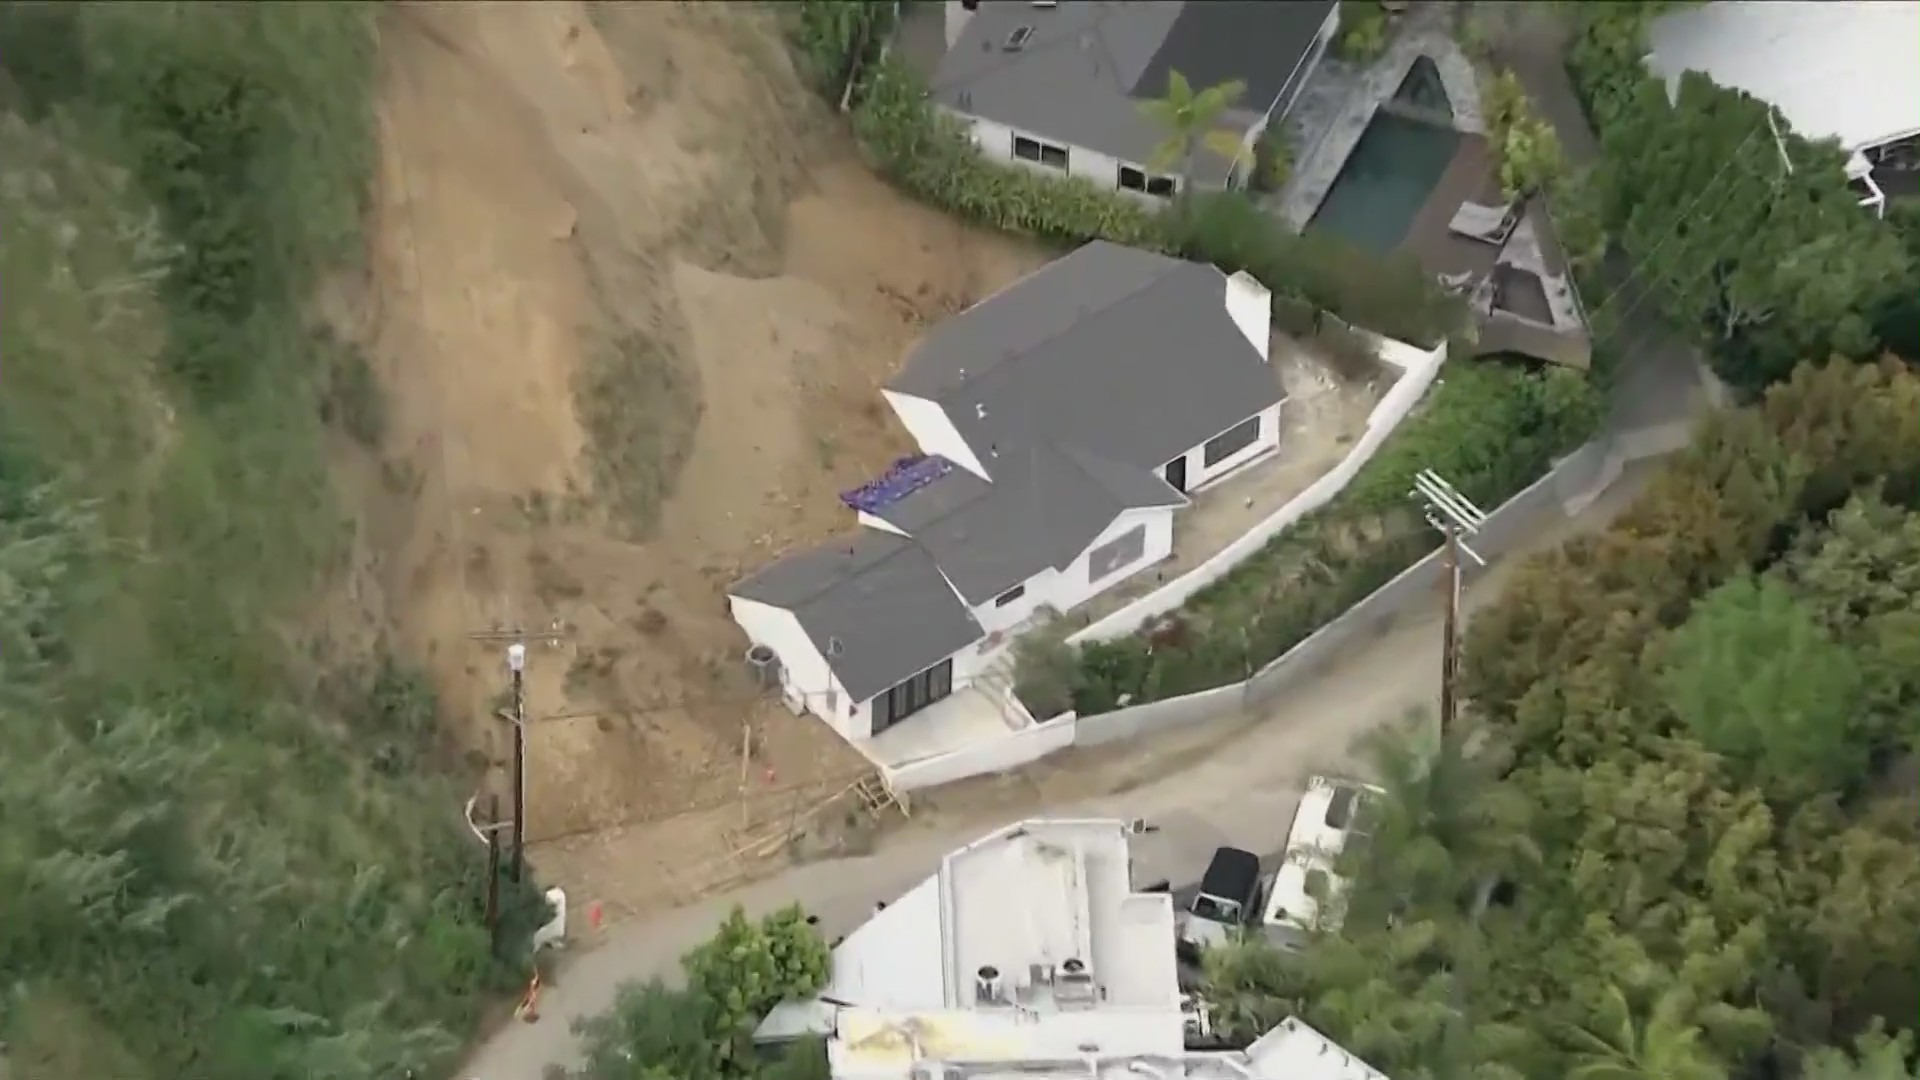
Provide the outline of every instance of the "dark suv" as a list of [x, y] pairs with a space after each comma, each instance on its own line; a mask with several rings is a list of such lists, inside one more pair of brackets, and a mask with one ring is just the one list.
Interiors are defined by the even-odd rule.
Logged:
[[1193, 957], [1203, 947], [1224, 942], [1233, 928], [1245, 924], [1257, 911], [1261, 877], [1258, 856], [1234, 847], [1221, 847], [1216, 850], [1202, 878], [1197, 894], [1180, 918], [1177, 930], [1177, 945], [1183, 954]]

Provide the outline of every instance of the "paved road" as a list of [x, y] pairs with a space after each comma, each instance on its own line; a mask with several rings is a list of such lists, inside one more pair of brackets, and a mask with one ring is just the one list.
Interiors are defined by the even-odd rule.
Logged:
[[[1357, 736], [1437, 699], [1439, 658], [1438, 604], [1403, 618], [1376, 638], [1356, 643], [1313, 678], [1275, 702], [1259, 722], [1235, 731], [1206, 757], [1123, 794], [1045, 808], [1050, 815], [1144, 818], [1158, 828], [1133, 843], [1139, 881], [1196, 881], [1215, 848], [1226, 843], [1259, 853], [1282, 849], [1302, 783], [1313, 772], [1343, 768]], [[461, 1075], [479, 1080], [540, 1080], [543, 1065], [578, 1060], [569, 1023], [607, 1010], [621, 982], [676, 975], [678, 956], [705, 937], [735, 903], [760, 913], [797, 901], [816, 914], [829, 937], [844, 934], [865, 919], [876, 902], [899, 896], [934, 871], [942, 855], [994, 827], [977, 821], [965, 826], [911, 827], [885, 838], [873, 854], [794, 867], [769, 880], [654, 917], [616, 925], [595, 949], [575, 955], [543, 996], [538, 1024], [511, 1023], [482, 1046]], [[1626, 505], [1650, 471], [1645, 464], [1631, 468], [1581, 515], [1504, 558], [1472, 587], [1469, 611], [1496, 595], [1521, 554], [1553, 546], [1571, 535], [1601, 527]], [[1137, 752], [1146, 760], [1165, 750], [1161, 740], [1142, 740]], [[1026, 807], [1008, 817], [1032, 816]]]

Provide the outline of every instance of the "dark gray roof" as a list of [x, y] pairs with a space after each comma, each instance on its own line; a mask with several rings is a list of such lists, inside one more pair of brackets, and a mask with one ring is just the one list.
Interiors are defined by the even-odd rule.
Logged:
[[908, 539], [873, 529], [863, 529], [814, 548], [788, 555], [734, 586], [730, 594], [793, 612], [850, 697], [862, 702], [947, 658], [985, 635], [948, 583], [926, 549]]
[[[1143, 165], [1167, 135], [1139, 112], [1137, 101], [1165, 95], [1169, 70], [1180, 70], [1197, 88], [1239, 78], [1249, 85], [1241, 106], [1223, 118], [1225, 125], [1244, 130], [1257, 122], [1280, 96], [1334, 5], [1334, 0], [1068, 0], [1046, 10], [1023, 0], [985, 0], [936, 70], [932, 88], [937, 101], [968, 113]], [[1225, 174], [1226, 162], [1205, 154], [1196, 175], [1204, 182], [1216, 182]], [[1032, 27], [1032, 37], [1022, 51], [1007, 51], [1002, 45], [1021, 26]]]
[[1217, 269], [1096, 240], [933, 329], [888, 386], [890, 390], [939, 402], [992, 478], [1001, 479], [993, 457], [1011, 460], [1045, 442], [1112, 464], [1149, 471], [1284, 399], [1278, 375], [1232, 320], [1226, 308], [1226, 278]]
[[924, 547], [968, 604], [984, 603], [1046, 568], [1066, 569], [1119, 514], [1130, 509], [1185, 505], [1187, 501], [1154, 473], [1100, 459], [1085, 452], [1041, 443], [991, 462], [995, 480], [991, 484], [960, 468], [877, 512], [876, 516], [904, 531]]

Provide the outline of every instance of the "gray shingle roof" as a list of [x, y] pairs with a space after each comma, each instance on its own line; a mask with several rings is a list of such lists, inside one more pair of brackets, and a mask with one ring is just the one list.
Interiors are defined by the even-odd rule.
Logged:
[[[849, 696], [856, 701], [867, 700], [983, 638], [985, 633], [950, 587], [926, 549], [908, 539], [872, 529], [863, 529], [814, 548], [788, 555], [734, 586], [730, 594], [792, 611]], [[826, 688], [802, 687], [815, 693]]]
[[[1224, 125], [1244, 130], [1256, 123], [1280, 94], [1334, 4], [1334, 0], [1065, 0], [1052, 9], [1038, 9], [1026, 0], [985, 0], [934, 73], [934, 99], [958, 110], [1144, 165], [1167, 134], [1140, 113], [1137, 101], [1165, 95], [1169, 70], [1178, 69], [1200, 88], [1237, 78], [1249, 84], [1242, 106], [1223, 118]], [[1224, 176], [1227, 162], [1203, 153], [1196, 178], [1216, 183]], [[1001, 47], [1021, 25], [1033, 28], [1026, 48], [1013, 53]]]
[[1098, 459], [1091, 455], [1042, 443], [994, 462], [994, 483], [958, 469], [880, 511], [877, 516], [906, 532], [925, 548], [966, 602], [982, 604], [1047, 568], [1064, 569], [1121, 513], [1130, 509], [1185, 505], [1187, 500], [1152, 473]]
[[991, 475], [998, 479], [992, 455], [1010, 458], [1045, 441], [1140, 471], [1153, 469], [1284, 399], [1278, 374], [1232, 321], [1225, 304], [1226, 277], [1217, 269], [1096, 240], [933, 329], [888, 387], [939, 403]]

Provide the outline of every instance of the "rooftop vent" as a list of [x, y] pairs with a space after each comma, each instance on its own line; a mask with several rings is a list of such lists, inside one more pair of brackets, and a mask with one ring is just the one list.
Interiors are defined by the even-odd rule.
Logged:
[[1092, 1004], [1096, 996], [1092, 975], [1083, 961], [1077, 958], [1069, 958], [1061, 963], [1054, 985], [1056, 999], [1064, 1004]]
[[1029, 25], [1022, 25], [1015, 28], [1009, 35], [1002, 46], [1004, 51], [1015, 52], [1024, 50], [1034, 33], [1034, 28]]
[[977, 1004], [992, 1005], [1004, 1003], [1004, 984], [999, 969], [991, 965], [984, 965], [977, 969], [975, 985], [975, 999]]

